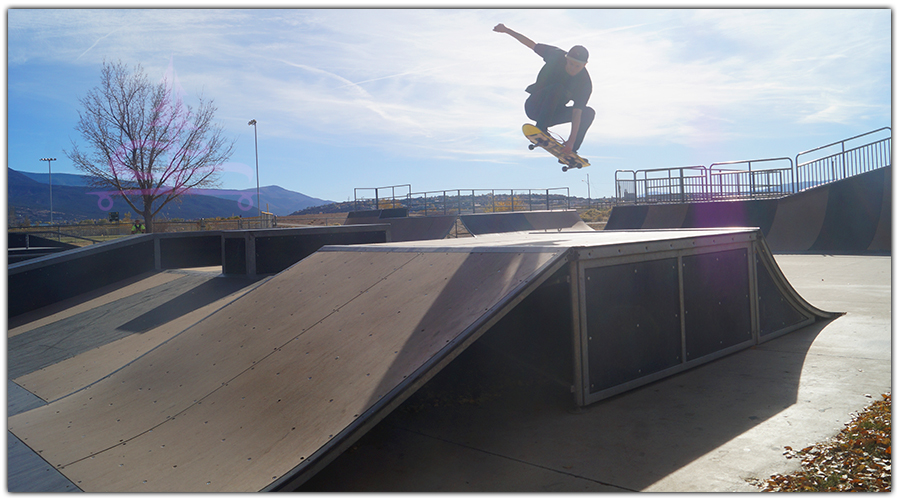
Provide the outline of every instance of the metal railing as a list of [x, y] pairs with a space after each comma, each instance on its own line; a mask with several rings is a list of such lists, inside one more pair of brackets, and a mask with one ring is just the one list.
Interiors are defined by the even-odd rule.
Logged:
[[[891, 165], [891, 131], [890, 127], [885, 127], [830, 144], [796, 154], [797, 178], [794, 188], [796, 192], [856, 175], [879, 168]], [[888, 137], [858, 146], [852, 146], [852, 141], [864, 138], [869, 138], [883, 132], [888, 132]], [[800, 157], [815, 152], [826, 155], [800, 163]], [[836, 151], [839, 145], [841, 150]]]
[[[360, 190], [375, 190], [376, 188], [355, 188], [354, 210], [369, 210], [399, 208], [406, 208], [409, 215], [454, 215], [499, 212], [543, 210], [571, 210], [571, 199], [568, 187], [539, 189], [462, 189], [431, 191], [413, 193], [408, 191], [404, 197], [397, 197], [395, 188], [390, 197], [360, 198], [358, 194]], [[392, 188], [388, 187], [377, 188], [376, 194]], [[395, 187], [408, 187], [409, 184]]]
[[[385, 208], [399, 208], [403, 205], [398, 200], [404, 199], [397, 196], [397, 189], [405, 189], [407, 199], [411, 193], [411, 184], [403, 184], [401, 185], [387, 186], [371, 188], [354, 188], [354, 211], [382, 209]], [[369, 198], [360, 197], [359, 191], [374, 191], [374, 198]], [[389, 189], [391, 193], [390, 197], [384, 196], [380, 196], [378, 192], [385, 193]], [[384, 206], [381, 202], [384, 201]]]
[[644, 203], [680, 203], [689, 202], [705, 196], [708, 184], [706, 167], [700, 166], [688, 166], [641, 170], [616, 170], [616, 197], [617, 201], [636, 203], [639, 199]]
[[[797, 154], [794, 160], [787, 157], [732, 161], [714, 163], [709, 166], [674, 167], [640, 170], [617, 170], [615, 174], [615, 204], [650, 204], [773, 198], [780, 197], [891, 165], [891, 139], [889, 126]], [[787, 162], [787, 167], [759, 168], [759, 163]], [[889, 136], [856, 146], [853, 141], [863, 142], [884, 131]], [[824, 155], [801, 163], [801, 156], [817, 153]], [[745, 168], [732, 168], [741, 164]]]
[[[778, 197], [791, 193], [793, 182], [793, 161], [789, 158], [776, 158], [722, 162], [711, 164], [708, 170], [709, 180], [709, 187], [708, 194], [710, 200], [735, 199], [748, 198], [752, 199]], [[787, 161], [790, 166], [786, 168], [757, 169], [753, 170], [753, 163], [776, 162]], [[717, 168], [726, 165], [746, 165], [746, 170], [727, 169]]]

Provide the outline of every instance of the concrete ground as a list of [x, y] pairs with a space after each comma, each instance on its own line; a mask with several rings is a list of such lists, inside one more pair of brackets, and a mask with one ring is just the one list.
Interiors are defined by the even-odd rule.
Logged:
[[823, 310], [847, 313], [837, 319], [816, 324], [752, 348], [581, 409], [574, 408], [573, 398], [563, 386], [515, 362], [490, 354], [484, 345], [477, 343], [336, 460], [301, 488], [306, 491], [395, 492], [742, 492], [759, 491], [752, 482], [797, 469], [800, 462], [784, 457], [785, 445], [797, 449], [834, 437], [855, 413], [891, 389], [891, 257], [868, 256], [779, 255], [775, 258], [793, 287], [811, 304]]

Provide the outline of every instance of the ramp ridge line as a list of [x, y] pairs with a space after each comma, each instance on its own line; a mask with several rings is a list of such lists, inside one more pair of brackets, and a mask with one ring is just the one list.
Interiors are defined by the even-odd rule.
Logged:
[[556, 247], [552, 248], [539, 246], [509, 245], [492, 246], [466, 245], [455, 245], [427, 247], [423, 246], [415, 246], [415, 242], [409, 242], [414, 245], [410, 246], [403, 242], [391, 242], [359, 245], [349, 245], [345, 246], [335, 245], [324, 246], [317, 251], [324, 252], [378, 252], [389, 253], [393, 252], [400, 253], [527, 253], [552, 253], [566, 249], [568, 247]]

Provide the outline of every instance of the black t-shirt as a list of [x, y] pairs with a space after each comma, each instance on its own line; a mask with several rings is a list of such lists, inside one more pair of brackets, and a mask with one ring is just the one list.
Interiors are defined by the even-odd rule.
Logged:
[[554, 105], [565, 106], [570, 100], [574, 102], [574, 108], [583, 109], [585, 108], [592, 92], [592, 83], [586, 67], [574, 76], [569, 75], [565, 70], [566, 64], [566, 52], [558, 47], [537, 43], [533, 50], [544, 59], [545, 63], [538, 75], [535, 83], [526, 88], [526, 92], [534, 94], [550, 93], [546, 96], [554, 100]]

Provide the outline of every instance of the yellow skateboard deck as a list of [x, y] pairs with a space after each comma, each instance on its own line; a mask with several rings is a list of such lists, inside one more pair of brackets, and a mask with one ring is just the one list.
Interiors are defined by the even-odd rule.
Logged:
[[579, 169], [591, 165], [588, 161], [574, 153], [567, 155], [563, 155], [563, 145], [554, 138], [531, 124], [523, 124], [522, 129], [524, 134], [531, 142], [528, 149], [533, 150], [539, 146], [547, 151], [555, 157], [564, 165], [562, 169], [564, 172], [575, 167]]

